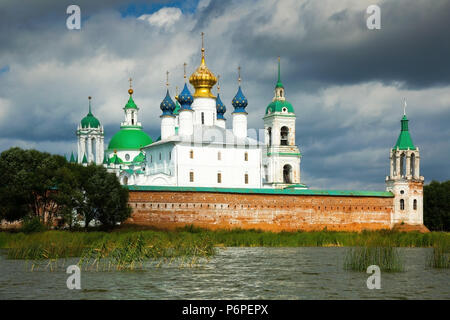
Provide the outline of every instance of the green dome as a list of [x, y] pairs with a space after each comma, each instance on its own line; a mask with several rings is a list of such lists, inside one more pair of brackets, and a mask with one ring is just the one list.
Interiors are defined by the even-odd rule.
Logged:
[[272, 102], [267, 106], [266, 111], [266, 115], [270, 113], [279, 112], [283, 112], [283, 108], [287, 108], [287, 112], [292, 113], [294, 113], [294, 111], [293, 107], [291, 103], [285, 100], [286, 101], [283, 101], [277, 100]]
[[153, 142], [149, 135], [143, 131], [139, 128], [121, 128], [112, 138], [109, 143], [108, 148], [110, 150], [138, 150], [143, 147], [152, 143]]
[[84, 117], [81, 121], [81, 124], [82, 128], [86, 128], [90, 127], [92, 128], [96, 128], [100, 127], [100, 123], [98, 119], [91, 114], [93, 113], [88, 113], [88, 115]]

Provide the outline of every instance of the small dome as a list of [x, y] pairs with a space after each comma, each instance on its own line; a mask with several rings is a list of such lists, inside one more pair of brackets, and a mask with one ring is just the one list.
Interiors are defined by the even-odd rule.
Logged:
[[232, 102], [233, 107], [235, 108], [234, 112], [237, 113], [242, 112], [246, 112], [245, 109], [248, 104], [248, 100], [247, 99], [242, 92], [240, 85], [237, 93], [233, 99]]
[[89, 111], [87, 115], [81, 120], [81, 127], [84, 128], [89, 128], [87, 127], [94, 128], [98, 128], [100, 127], [100, 123], [98, 119], [92, 114], [91, 109], [91, 98], [90, 96], [88, 97], [89, 101]]
[[160, 108], [163, 112], [162, 116], [163, 115], [172, 115], [174, 110], [175, 110], [176, 106], [172, 99], [171, 99], [168, 89], [165, 97], [163, 101], [161, 102], [160, 107]]
[[224, 118], [224, 114], [226, 111], [226, 107], [223, 103], [220, 98], [220, 94], [217, 94], [216, 103], [217, 119], [226, 119]]
[[181, 105], [181, 109], [189, 110], [191, 109], [191, 105], [193, 102], [193, 97], [190, 92], [188, 88], [186, 82], [184, 86], [184, 87], [181, 93], [181, 94], [178, 95], [178, 101]]

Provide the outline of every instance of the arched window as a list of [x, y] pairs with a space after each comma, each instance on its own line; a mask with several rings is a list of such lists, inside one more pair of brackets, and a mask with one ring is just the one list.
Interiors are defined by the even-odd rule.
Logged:
[[201, 112], [201, 123], [203, 126], [204, 122], [204, 112]]
[[190, 158], [193, 159], [194, 157], [194, 151], [192, 150], [190, 150]]
[[401, 199], [400, 202], [400, 210], [404, 210], [405, 208], [405, 204], [404, 199]]
[[270, 126], [267, 130], [268, 130], [269, 144], [270, 147], [272, 144], [272, 130]]
[[132, 112], [131, 115], [131, 120], [133, 126], [134, 124], [134, 112]]
[[267, 183], [268, 179], [268, 166], [266, 165], [264, 165], [264, 172], [265, 180]]
[[218, 173], [217, 176], [217, 183], [221, 183], [222, 181], [222, 177], [221, 173]]
[[218, 160], [221, 160], [221, 153], [219, 150], [218, 155]]
[[249, 184], [248, 183], [249, 178], [248, 180], [248, 174], [246, 173], [245, 172], [244, 179], [245, 184]]
[[290, 165], [286, 164], [283, 168], [283, 182], [286, 183], [292, 183], [292, 167]]
[[169, 160], [171, 160], [171, 151], [169, 151]]
[[413, 202], [413, 209], [416, 210], [417, 210], [417, 199], [414, 199]]
[[402, 153], [400, 157], [400, 175], [404, 177], [406, 174], [406, 157], [405, 153]]
[[189, 176], [189, 180], [190, 182], [194, 182], [194, 172], [192, 171], [190, 171]]
[[413, 153], [411, 154], [410, 163], [410, 173], [414, 178], [415, 176], [415, 154]]
[[244, 161], [248, 161], [248, 152], [245, 152], [244, 157]]
[[280, 144], [283, 145], [288, 145], [288, 138], [289, 132], [289, 128], [285, 126], [284, 125], [281, 129], [280, 134], [281, 132], [281, 140]]

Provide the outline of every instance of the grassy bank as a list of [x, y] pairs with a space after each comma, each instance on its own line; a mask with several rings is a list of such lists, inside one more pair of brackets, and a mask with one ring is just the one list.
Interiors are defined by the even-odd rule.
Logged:
[[[172, 248], [188, 252], [192, 247], [219, 246], [233, 247], [240, 246], [285, 247], [312, 246], [345, 246], [360, 247], [367, 246], [390, 247], [432, 247], [438, 244], [450, 244], [450, 233], [441, 232], [419, 233], [415, 232], [407, 233], [389, 231], [355, 232], [331, 232], [327, 231], [313, 232], [286, 232], [276, 233], [253, 230], [224, 230], [212, 231], [190, 227], [186, 227], [175, 231], [153, 230], [140, 231], [127, 229], [111, 232], [83, 232], [51, 231], [29, 234], [18, 233], [0, 232], [0, 248], [8, 248], [12, 259], [16, 251], [16, 257], [36, 256], [33, 251], [39, 252], [44, 247], [50, 256], [67, 257], [80, 256], [84, 249], [104, 243], [115, 244], [125, 243], [131, 237], [141, 237], [145, 244], [155, 246], [165, 250]], [[20, 251], [30, 251], [30, 255]]]

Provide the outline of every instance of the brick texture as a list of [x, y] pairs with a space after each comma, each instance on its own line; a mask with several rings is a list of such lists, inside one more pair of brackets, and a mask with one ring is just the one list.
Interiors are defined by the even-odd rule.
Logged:
[[130, 204], [133, 210], [131, 218], [127, 220], [127, 224], [151, 226], [168, 229], [190, 225], [211, 229], [229, 229], [233, 228], [252, 229], [259, 229], [269, 231], [292, 231], [299, 230], [310, 231], [323, 229], [341, 231], [353, 231], [387, 229], [391, 228], [391, 215], [393, 211], [393, 198], [373, 197], [338, 196], [284, 195], [242, 194], [199, 192], [134, 191], [130, 191]]

